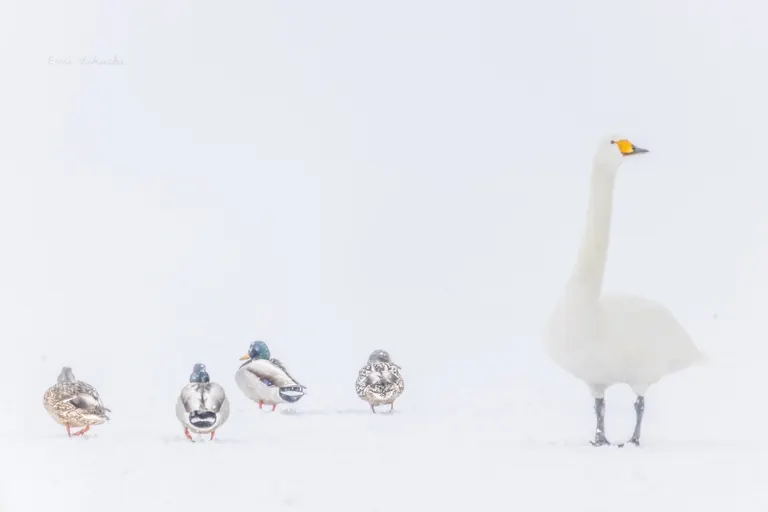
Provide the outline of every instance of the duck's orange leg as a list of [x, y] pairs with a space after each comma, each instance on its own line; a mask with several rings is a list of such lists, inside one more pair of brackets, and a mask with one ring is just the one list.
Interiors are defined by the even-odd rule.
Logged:
[[70, 437], [71, 439], [72, 435], [71, 432], [71, 428], [69, 424], [65, 424], [66, 431], [69, 438]]
[[210, 436], [210, 440], [214, 440], [215, 432], [215, 430], [211, 432]]
[[73, 435], [77, 436], [81, 436], [83, 435], [90, 430], [90, 425], [86, 425], [86, 427], [79, 431], [73, 434]]
[[195, 442], [194, 441], [188, 429], [188, 428], [185, 427], [184, 432], [186, 438], [193, 442]]

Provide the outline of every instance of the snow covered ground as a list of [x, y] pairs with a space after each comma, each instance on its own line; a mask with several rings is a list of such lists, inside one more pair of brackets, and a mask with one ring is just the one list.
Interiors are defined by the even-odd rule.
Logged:
[[[766, 510], [766, 455], [758, 393], [743, 398], [738, 391], [755, 385], [726, 367], [695, 372], [659, 387], [650, 397], [644, 447], [595, 449], [587, 444], [592, 428], [589, 399], [566, 386], [535, 389], [544, 382], [513, 364], [495, 376], [469, 384], [467, 376], [440, 379], [444, 392], [418, 378], [413, 364], [411, 388], [394, 415], [371, 415], [363, 405], [342, 399], [332, 403], [308, 394], [303, 405], [278, 413], [261, 412], [238, 396], [230, 383], [235, 410], [215, 442], [186, 442], [171, 415], [172, 389], [163, 389], [148, 407], [157, 417], [136, 418], [142, 411], [117, 401], [133, 383], [101, 385], [116, 412], [113, 424], [94, 429], [91, 438], [70, 439], [41, 416], [28, 431], [3, 439], [2, 449], [8, 464], [3, 464], [3, 499], [7, 510], [34, 510], [57, 505], [62, 510], [178, 510], [219, 507], [226, 510], [244, 506], [275, 510], [385, 510], [393, 508], [433, 507], [448, 510], [518, 508], [545, 510], [550, 508], [586, 511], [673, 509], [723, 510]], [[631, 397], [619, 390], [609, 395], [609, 435], [616, 440], [627, 439], [632, 427]], [[132, 385], [146, 393], [147, 384], [140, 380]], [[728, 382], [724, 390], [712, 381]]]
[[[0, 406], [0, 511], [288, 510], [292, 511], [503, 510], [590, 512], [768, 510], [765, 426], [768, 254], [765, 154], [768, 77], [762, 67], [768, 39], [760, 24], [767, 8], [755, 0], [623, 3], [598, 0], [530, 2], [428, 0], [222, 3], [136, 1], [120, 5], [80, 1], [12, 4], [0, 19], [2, 61], [8, 76], [0, 102], [0, 313]], [[570, 272], [583, 223], [590, 158], [599, 137], [618, 130], [652, 153], [621, 168], [605, 287], [644, 294], [668, 304], [712, 362], [671, 377], [648, 392], [642, 447], [594, 449], [592, 400], [584, 387], [551, 365], [538, 345], [538, 331]], [[233, 384], [238, 360], [253, 339], [262, 339], [309, 390], [298, 405], [261, 412]], [[197, 361], [228, 391], [234, 411], [214, 442], [187, 442], [174, 415], [175, 399]], [[45, 414], [41, 398], [63, 364], [100, 390], [113, 421], [73, 440]], [[407, 389], [394, 414], [372, 414], [354, 394], [355, 373], [375, 348], [386, 348], [404, 369]], [[618, 442], [629, 438], [634, 420], [631, 392], [615, 387], [607, 396], [607, 435]], [[95, 58], [122, 62], [114, 65], [87, 64]]]

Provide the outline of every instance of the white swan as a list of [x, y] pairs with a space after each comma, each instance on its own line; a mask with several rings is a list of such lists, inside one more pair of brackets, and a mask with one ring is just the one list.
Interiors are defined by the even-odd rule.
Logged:
[[621, 383], [628, 384], [637, 396], [635, 403], [636, 425], [630, 443], [639, 445], [646, 390], [664, 376], [704, 360], [704, 356], [669, 310], [655, 301], [629, 294], [604, 294], [602, 289], [611, 225], [613, 191], [617, 172], [626, 157], [649, 152], [636, 146], [624, 138], [616, 136], [601, 140], [594, 157], [586, 225], [576, 264], [563, 296], [546, 323], [542, 341], [554, 362], [572, 375], [585, 382], [593, 395], [597, 424], [593, 445], [599, 446], [609, 444], [604, 432], [605, 392], [609, 386]]

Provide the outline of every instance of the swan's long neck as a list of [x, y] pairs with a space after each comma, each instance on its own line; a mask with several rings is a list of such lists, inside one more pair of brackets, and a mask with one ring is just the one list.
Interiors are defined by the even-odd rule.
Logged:
[[595, 163], [591, 177], [586, 225], [574, 270], [566, 287], [568, 294], [576, 294], [580, 299], [595, 302], [599, 299], [601, 293], [609, 243], [611, 223], [613, 194], [616, 174], [600, 168], [599, 164]]

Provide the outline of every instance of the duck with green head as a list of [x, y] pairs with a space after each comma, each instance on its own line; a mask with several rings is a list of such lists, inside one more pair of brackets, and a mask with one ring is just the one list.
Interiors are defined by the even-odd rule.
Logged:
[[297, 382], [289, 373], [285, 366], [277, 358], [272, 358], [266, 342], [257, 340], [251, 343], [247, 353], [239, 359], [244, 362], [236, 372], [235, 379], [238, 386], [248, 398], [258, 403], [260, 409], [265, 405], [271, 405], [274, 412], [277, 405], [283, 403], [295, 403], [304, 396], [306, 387]]
[[186, 438], [193, 442], [190, 432], [197, 434], [210, 434], [210, 439], [213, 440], [216, 432], [227, 420], [230, 414], [230, 407], [228, 399], [222, 386], [216, 382], [212, 382], [204, 364], [198, 363], [194, 365], [187, 385], [183, 387], [177, 400], [176, 409], [176, 416], [184, 428], [184, 433]]

